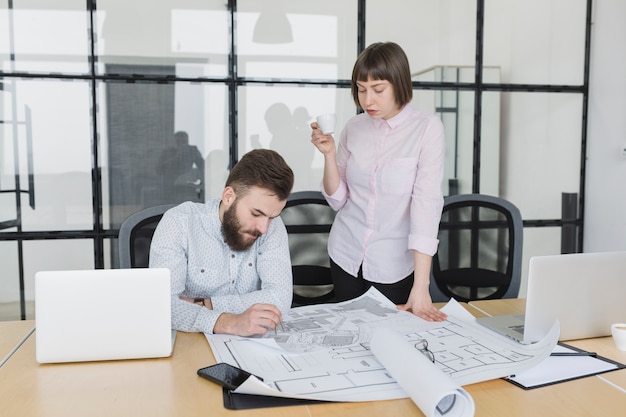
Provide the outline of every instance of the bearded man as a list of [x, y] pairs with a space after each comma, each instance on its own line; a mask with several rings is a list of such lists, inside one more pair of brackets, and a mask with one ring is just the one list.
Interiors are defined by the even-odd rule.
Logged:
[[280, 155], [273, 150], [257, 149], [245, 154], [231, 171], [221, 196], [206, 203], [185, 202], [167, 211], [157, 226], [151, 243], [149, 264], [151, 268], [167, 268], [171, 270], [172, 329], [189, 332], [224, 333], [246, 336], [264, 334], [269, 330], [274, 330], [281, 320], [282, 314], [290, 308], [292, 297], [292, 276], [287, 234], [285, 227], [279, 216], [292, 189], [294, 180], [293, 172]]

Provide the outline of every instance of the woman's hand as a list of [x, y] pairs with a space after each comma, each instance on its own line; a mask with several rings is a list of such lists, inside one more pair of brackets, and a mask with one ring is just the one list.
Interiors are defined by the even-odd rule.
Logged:
[[414, 271], [414, 282], [406, 304], [398, 306], [398, 309], [406, 311], [410, 310], [415, 315], [425, 320], [433, 322], [439, 322], [445, 320], [447, 316], [433, 305], [429, 290], [430, 276], [430, 272], [432, 260], [432, 256], [417, 251], [413, 251], [415, 268]]
[[314, 145], [322, 154], [327, 155], [336, 152], [336, 147], [334, 139], [332, 135], [324, 135], [316, 122], [311, 123], [312, 133], [312, 137], [311, 141]]
[[442, 312], [433, 305], [430, 295], [427, 291], [418, 291], [414, 288], [410, 294], [406, 304], [397, 306], [399, 310], [410, 311], [417, 316], [425, 320], [432, 322], [439, 322], [444, 320], [447, 318], [446, 314]]

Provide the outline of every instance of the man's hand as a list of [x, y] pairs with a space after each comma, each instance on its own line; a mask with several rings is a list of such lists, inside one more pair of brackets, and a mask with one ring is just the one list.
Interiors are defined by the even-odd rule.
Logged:
[[280, 323], [282, 318], [282, 314], [276, 306], [269, 304], [254, 304], [241, 314], [222, 313], [218, 318], [214, 327], [213, 333], [223, 333], [244, 336], [261, 335], [265, 334], [270, 330], [275, 330]]

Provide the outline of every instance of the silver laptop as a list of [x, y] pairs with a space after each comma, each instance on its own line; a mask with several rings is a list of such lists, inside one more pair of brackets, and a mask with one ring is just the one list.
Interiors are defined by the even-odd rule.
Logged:
[[545, 336], [556, 319], [560, 325], [560, 340], [571, 340], [611, 335], [610, 323], [626, 321], [626, 252], [604, 252], [555, 255], [531, 257], [529, 265], [528, 282], [525, 315], [499, 316], [479, 318], [477, 322], [525, 344], [537, 342]]
[[44, 271], [35, 273], [35, 284], [36, 360], [41, 363], [69, 362], [167, 357], [171, 355], [174, 333], [171, 329], [170, 273], [168, 269], [137, 268], [133, 269], [110, 269], [66, 271]]

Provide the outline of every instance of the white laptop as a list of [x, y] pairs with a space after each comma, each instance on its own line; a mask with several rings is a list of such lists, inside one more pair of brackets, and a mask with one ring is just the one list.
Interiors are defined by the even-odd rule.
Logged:
[[166, 357], [171, 355], [175, 332], [171, 331], [170, 269], [137, 268], [133, 269], [112, 269], [61, 271], [44, 271], [35, 273], [35, 286], [36, 358], [39, 363], [72, 362]]
[[626, 321], [626, 252], [604, 252], [602, 253], [581, 253], [532, 257], [529, 264], [528, 281], [525, 315], [499, 316], [479, 318], [478, 322], [498, 332], [525, 344], [537, 342], [545, 336], [556, 319], [560, 325], [560, 340], [568, 340], [590, 338], [611, 335], [611, 323]]

